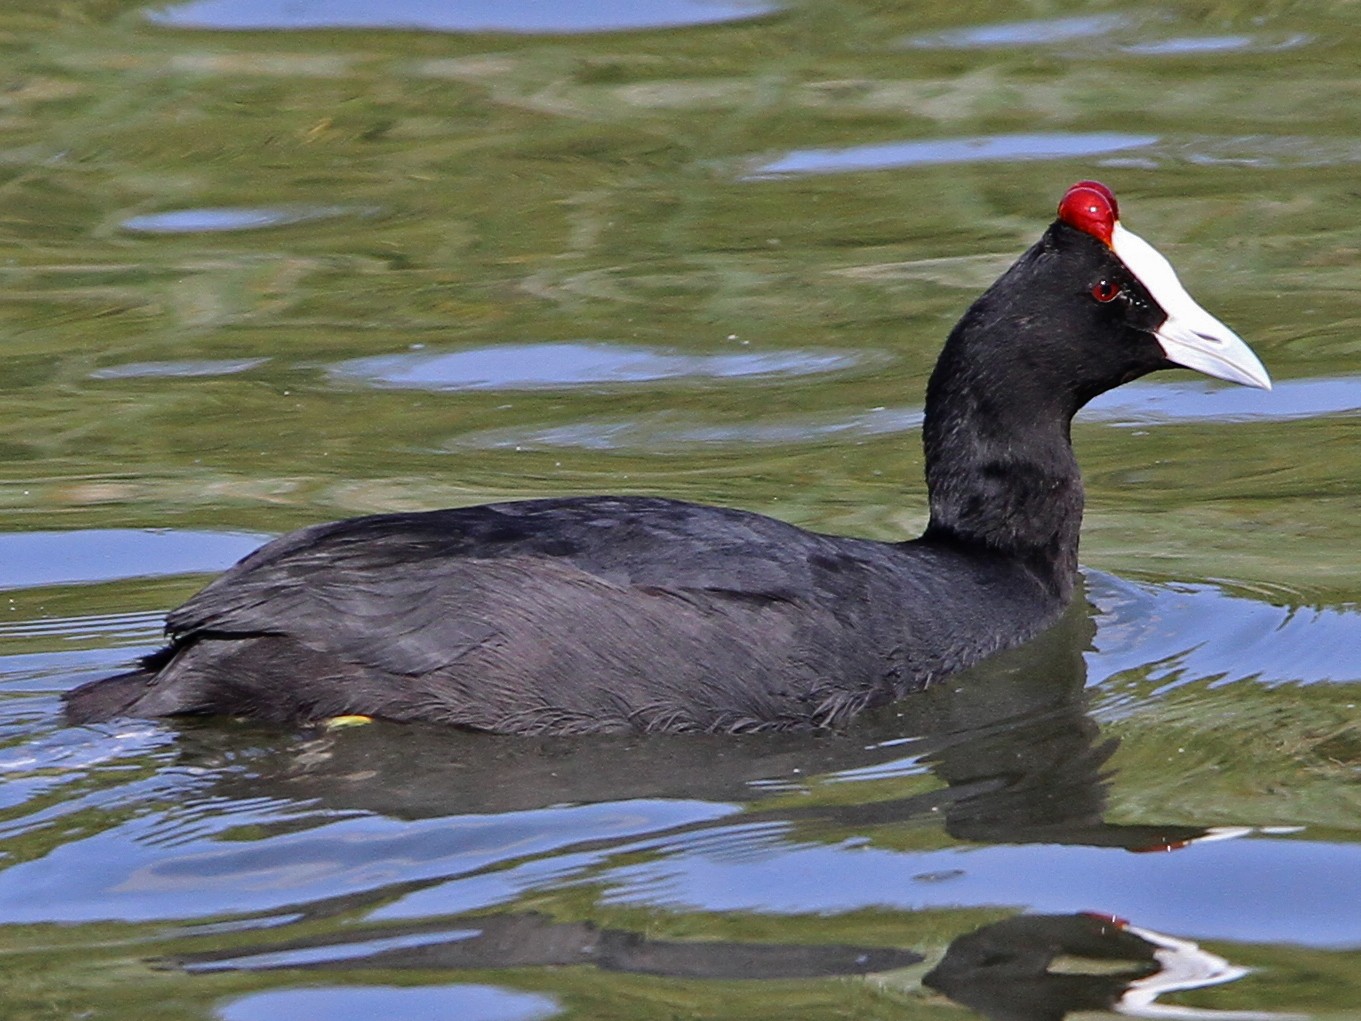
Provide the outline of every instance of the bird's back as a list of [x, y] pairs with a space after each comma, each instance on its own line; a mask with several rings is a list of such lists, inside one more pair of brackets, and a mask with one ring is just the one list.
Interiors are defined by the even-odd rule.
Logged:
[[173, 647], [152, 664], [159, 672], [130, 710], [138, 715], [221, 712], [293, 721], [353, 713], [434, 721], [505, 732], [583, 732], [620, 729], [733, 731], [832, 725], [1027, 637], [1058, 613], [1029, 576], [1012, 562], [926, 543], [891, 544], [820, 535], [758, 514], [653, 498], [588, 497], [359, 518], [298, 530], [256, 551], [168, 616]]

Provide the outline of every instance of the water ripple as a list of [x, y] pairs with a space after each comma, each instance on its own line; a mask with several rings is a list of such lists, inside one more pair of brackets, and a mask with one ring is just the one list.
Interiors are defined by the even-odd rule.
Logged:
[[269, 362], [269, 356], [237, 359], [195, 360], [129, 363], [105, 367], [88, 373], [90, 379], [181, 378], [208, 377], [235, 374], [251, 370]]
[[522, 450], [583, 449], [600, 451], [635, 450], [666, 452], [697, 446], [770, 446], [807, 443], [846, 437], [858, 438], [907, 432], [920, 426], [922, 416], [919, 410], [882, 408], [846, 416], [805, 415], [726, 422], [708, 422], [662, 412], [625, 419], [593, 419], [556, 426], [504, 428], [474, 432], [451, 439], [445, 448], [504, 449]]
[[1303, 32], [1278, 37], [1237, 34], [1177, 37], [1127, 44], [1120, 47], [1123, 52], [1140, 55], [1163, 56], [1200, 56], [1218, 53], [1269, 52], [1296, 48], [1312, 42], [1314, 37]]
[[0, 590], [64, 584], [80, 584], [131, 578], [220, 571], [261, 544], [267, 537], [254, 534], [159, 530], [115, 529], [95, 529], [75, 531], [43, 531], [0, 534], [0, 563], [5, 567], [0, 579]]
[[150, 632], [159, 631], [163, 615], [158, 611], [63, 617], [50, 617], [29, 621], [0, 621], [0, 641], [33, 638], [43, 639], [56, 638], [67, 640], [115, 640], [117, 636], [134, 634], [140, 637]]
[[745, 351], [728, 353], [695, 354], [598, 342], [553, 342], [500, 345], [454, 352], [428, 352], [422, 350], [342, 361], [329, 369], [333, 377], [388, 388], [410, 388], [446, 391], [491, 390], [534, 390], [686, 379], [694, 380], [787, 377], [841, 371], [862, 365], [873, 357], [858, 351], [812, 350]]
[[[396, 880], [441, 884], [518, 861], [559, 856], [573, 844], [601, 840], [616, 841], [734, 814], [735, 807], [698, 801], [644, 799], [483, 815], [448, 816], [414, 821], [359, 815], [339, 819], [336, 812], [263, 797], [238, 802], [233, 813], [223, 811], [231, 799], [200, 796], [195, 789], [198, 773], [161, 771], [155, 775], [169, 809], [125, 821], [113, 829], [89, 832], [60, 844], [43, 856], [0, 871], [0, 922], [76, 921], [106, 918], [137, 920], [182, 918], [186, 896], [193, 896], [198, 916], [232, 912], [264, 912], [348, 891], [377, 890]], [[233, 839], [254, 827], [276, 827], [269, 839]], [[62, 803], [51, 810], [58, 822], [80, 807]], [[201, 775], [221, 778], [220, 768]]]
[[373, 1018], [380, 1017], [429, 1018], [467, 1018], [479, 1021], [539, 1021], [560, 1013], [562, 1007], [550, 996], [487, 985], [463, 983], [407, 987], [347, 984], [273, 990], [246, 994], [219, 1007], [215, 1015], [223, 1021], [276, 1021], [280, 1018]]
[[1060, 44], [1099, 37], [1136, 24], [1133, 18], [1115, 14], [1096, 15], [1027, 20], [971, 26], [911, 37], [902, 42], [906, 47], [927, 49], [985, 49]]
[[1304, 168], [1361, 163], [1361, 144], [1350, 138], [1334, 139], [1281, 135], [1210, 136], [1200, 135], [1178, 137], [1107, 132], [988, 135], [880, 143], [841, 148], [815, 148], [795, 150], [770, 161], [748, 166], [744, 180], [760, 180], [802, 175], [856, 172], [935, 165], [1056, 160], [1087, 158], [1103, 166], [1154, 169], [1169, 166], [1247, 166], [1257, 168]]
[[[1177, 861], [1179, 882], [1169, 886], [1165, 856], [1116, 854], [1105, 848], [1052, 845], [1000, 845], [905, 852], [847, 842], [838, 846], [792, 846], [778, 856], [749, 860], [714, 859], [702, 854], [682, 852], [657, 862], [621, 864], [597, 877], [607, 888], [604, 904], [651, 910], [741, 911], [791, 915], [892, 909], [918, 911], [1024, 904], [1033, 912], [1070, 911], [1073, 904], [1102, 904], [1104, 913], [1143, 918], [1162, 931], [1189, 931], [1210, 939], [1296, 941], [1305, 946], [1352, 946], [1361, 936], [1361, 916], [1344, 904], [1354, 902], [1361, 849], [1354, 844], [1260, 836], [1200, 843]], [[1291, 875], [1292, 897], [1255, 899], [1253, 912], [1242, 912], [1238, 897], [1224, 896], [1213, 902], [1185, 897], [1185, 889], [1224, 888], [1226, 875], [1234, 877], [1234, 890], [1271, 889], [1272, 876]], [[909, 868], [916, 874], [951, 876], [950, 883], [903, 883]]]
[[423, 0], [195, 0], [148, 12], [145, 16], [154, 23], [174, 28], [249, 31], [356, 28], [464, 33], [484, 32], [565, 34], [673, 28], [745, 20], [767, 15], [779, 9], [776, 4], [746, 0], [597, 0], [589, 4], [524, 0], [463, 0], [459, 3], [433, 4]]
[[1093, 133], [1034, 133], [974, 136], [884, 143], [832, 149], [800, 149], [750, 169], [746, 175], [748, 180], [792, 175], [862, 171], [898, 167], [973, 163], [1054, 160], [1096, 157], [1122, 151], [1148, 147], [1159, 141], [1159, 136], [1108, 132]]
[[1081, 43], [1071, 52], [1076, 56], [1089, 56], [1093, 54], [1124, 53], [1142, 56], [1210, 55], [1221, 53], [1270, 52], [1299, 47], [1312, 42], [1315, 36], [1304, 33], [1228, 33], [1216, 35], [1188, 35], [1153, 38], [1154, 20], [1118, 14], [1093, 15], [1026, 20], [970, 26], [910, 37], [901, 42], [904, 47], [915, 49], [968, 50], [1026, 48]]
[[1111, 391], [1093, 400], [1082, 414], [1082, 418], [1117, 425], [1151, 425], [1191, 421], [1214, 421], [1221, 422], [1262, 421], [1278, 422], [1354, 414], [1361, 410], [1361, 377], [1329, 377], [1280, 381], [1271, 392], [1235, 386], [1227, 387], [1203, 381], [1180, 383], [1141, 383]]
[[1304, 168], [1347, 165], [1361, 162], [1361, 145], [1351, 138], [1332, 139], [1301, 136], [1257, 134], [1238, 136], [1191, 136], [1183, 138], [1165, 138], [1148, 153], [1113, 157], [1108, 165], [1127, 165], [1153, 168], [1178, 165], [1205, 166], [1240, 166], [1258, 168]]
[[1097, 641], [1098, 650], [1088, 659], [1092, 685], [1125, 675], [1148, 675], [1160, 693], [1208, 679], [1214, 685], [1250, 678], [1258, 684], [1353, 684], [1361, 681], [1361, 666], [1337, 655], [1337, 650], [1361, 646], [1361, 615], [1354, 606], [1322, 607], [1274, 604], [1233, 594], [1214, 584], [1157, 585], [1134, 583], [1098, 571], [1086, 571], [1090, 599], [1102, 609]]
[[[919, 407], [879, 407], [860, 412], [746, 418], [738, 421], [714, 421], [663, 411], [624, 418], [596, 418], [555, 425], [529, 425], [474, 431], [447, 440], [443, 449], [644, 451], [666, 453], [699, 446], [720, 447], [772, 446], [861, 439], [907, 433], [920, 428], [923, 416]], [[1081, 421], [1113, 425], [1145, 427], [1190, 422], [1277, 422], [1357, 414], [1361, 409], [1361, 376], [1279, 381], [1271, 392], [1204, 382], [1147, 382], [1132, 384], [1098, 397], [1081, 412]]]
[[127, 218], [119, 225], [125, 230], [138, 233], [167, 234], [238, 231], [277, 227], [350, 214], [373, 212], [368, 210], [335, 206], [297, 207], [255, 208], [238, 207], [192, 208], [140, 215]]

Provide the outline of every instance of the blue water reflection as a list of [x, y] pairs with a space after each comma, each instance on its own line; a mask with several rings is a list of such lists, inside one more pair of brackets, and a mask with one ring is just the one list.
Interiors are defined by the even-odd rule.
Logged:
[[1350, 138], [1339, 139], [1296, 136], [1129, 135], [1100, 133], [1088, 134], [997, 135], [871, 144], [847, 148], [795, 150], [775, 160], [750, 167], [745, 176], [750, 181], [801, 175], [858, 172], [918, 166], [1002, 162], [1021, 162], [1088, 158], [1101, 167], [1152, 169], [1165, 166], [1192, 165], [1202, 166], [1309, 167], [1352, 164], [1361, 161], [1361, 148]]
[[1043, 45], [1054, 45], [1077, 41], [1088, 41], [1137, 24], [1134, 19], [1122, 14], [1100, 14], [1080, 16], [1029, 20], [971, 26], [913, 37], [904, 41], [905, 45], [916, 48], [969, 49], [1004, 48]]
[[311, 207], [300, 206], [268, 208], [225, 207], [184, 209], [138, 215], [127, 218], [120, 224], [125, 230], [137, 233], [162, 234], [204, 233], [250, 230], [291, 225], [326, 218], [368, 211], [343, 207]]
[[152, 10], [148, 18], [167, 27], [225, 30], [325, 29], [329, 28], [408, 29], [443, 32], [575, 33], [654, 29], [719, 23], [759, 17], [777, 10], [777, 5], [756, 0], [597, 0], [588, 4], [565, 2], [538, 3], [531, 0], [466, 0], [455, 4], [418, 0], [195, 0]]
[[1228, 387], [1200, 380], [1189, 382], [1146, 382], [1129, 385], [1106, 393], [1093, 400], [1081, 414], [1082, 419], [1100, 421], [1118, 425], [1149, 425], [1189, 421], [1287, 421], [1328, 416], [1354, 414], [1361, 410], [1361, 376], [1335, 376], [1316, 379], [1301, 379], [1278, 381], [1271, 392], [1242, 387]]
[[228, 1002], [216, 1011], [221, 1021], [277, 1021], [280, 1017], [301, 1021], [320, 1017], [333, 1021], [371, 1021], [378, 1018], [397, 1019], [456, 1018], [460, 1021], [539, 1021], [559, 1013], [561, 1008], [553, 998], [539, 994], [509, 990], [487, 985], [457, 984], [426, 986], [367, 986], [350, 984], [270, 991], [249, 994]]
[[[738, 858], [683, 851], [662, 864], [623, 865], [607, 873], [607, 903], [657, 909], [806, 914], [889, 908], [907, 911], [990, 907], [1039, 912], [1093, 911], [1138, 919], [1143, 925], [1196, 938], [1340, 948], [1361, 945], [1361, 845], [1261, 837], [1196, 844], [1176, 852], [1133, 854], [1122, 849], [1037, 845], [955, 848], [909, 854], [867, 846], [770, 846], [764, 854], [747, 853]], [[1252, 911], [1243, 911], [1243, 897], [1252, 897]]]
[[116, 579], [218, 571], [258, 547], [268, 537], [250, 533], [169, 530], [109, 529], [105, 530], [41, 531], [0, 534], [0, 589], [106, 581]]
[[571, 342], [509, 344], [452, 352], [416, 351], [354, 359], [331, 366], [334, 378], [364, 382], [374, 386], [439, 390], [528, 390], [600, 384], [638, 383], [675, 379], [734, 379], [808, 375], [846, 370], [874, 361], [872, 354], [856, 350], [744, 350], [699, 354], [598, 342]]
[[[125, 822], [115, 829], [64, 843], [41, 858], [0, 871], [0, 922], [178, 919], [224, 913], [266, 911], [397, 881], [431, 880], [473, 873], [513, 858], [547, 855], [587, 840], [614, 840], [726, 816], [739, 810], [734, 806], [681, 801], [625, 801], [475, 817], [457, 816], [411, 821], [364, 815], [332, 822], [332, 815], [265, 798], [248, 801], [209, 798], [198, 803], [181, 789], [172, 798], [185, 807]], [[281, 826], [313, 825], [266, 840], [236, 841], [229, 834], [250, 826]], [[466, 896], [445, 905], [469, 906]]]
[[1152, 146], [1159, 141], [1159, 136], [1106, 132], [1092, 133], [1033, 133], [1002, 135], [986, 135], [863, 145], [836, 149], [800, 149], [752, 168], [746, 174], [750, 179], [791, 175], [862, 171], [913, 166], [1090, 158]]
[[903, 41], [903, 45], [916, 49], [970, 50], [1053, 47], [1081, 44], [1063, 52], [1074, 57], [1120, 53], [1142, 56], [1210, 55], [1220, 53], [1263, 52], [1295, 48], [1313, 41], [1311, 34], [1296, 32], [1227, 33], [1215, 35], [1177, 35], [1158, 37], [1168, 29], [1171, 18], [1152, 15], [1097, 14], [974, 25], [914, 36]]
[[[1248, 679], [1260, 684], [1361, 682], [1361, 663], [1340, 660], [1336, 653], [1341, 648], [1361, 648], [1361, 612], [1354, 608], [1277, 605], [1257, 599], [1233, 595], [1211, 585], [1135, 585], [1103, 572], [1086, 571], [1089, 596], [1102, 609], [1097, 639], [1098, 651], [1089, 664], [1093, 684], [1127, 672], [1146, 674], [1160, 692], [1213, 677], [1218, 685]], [[1225, 667], [1231, 663], [1242, 664], [1237, 670]]]

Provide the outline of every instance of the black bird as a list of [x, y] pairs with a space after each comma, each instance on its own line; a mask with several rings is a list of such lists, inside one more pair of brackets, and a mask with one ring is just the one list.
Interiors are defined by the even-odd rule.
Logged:
[[648, 497], [593, 496], [362, 517], [298, 529], [253, 552], [167, 617], [168, 646], [144, 658], [136, 670], [80, 686], [66, 695], [69, 720], [226, 714], [294, 724], [354, 714], [522, 734], [622, 731], [744, 731], [837, 726], [864, 709], [892, 701], [1036, 634], [1055, 621], [1073, 593], [1084, 491], [1069, 436], [1072, 416], [1094, 396], [1156, 370], [1182, 366], [1246, 385], [1270, 388], [1269, 375], [1247, 345], [1190, 298], [1164, 257], [1120, 224], [1115, 196], [1102, 184], [1084, 180], [1065, 192], [1054, 224], [968, 310], [950, 334], [927, 387], [924, 434], [930, 524], [915, 541], [887, 543], [813, 533], [755, 513]]

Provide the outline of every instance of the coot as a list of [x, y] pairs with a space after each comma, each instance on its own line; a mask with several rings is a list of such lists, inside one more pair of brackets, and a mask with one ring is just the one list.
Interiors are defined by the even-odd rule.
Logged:
[[1090, 398], [1155, 370], [1182, 366], [1246, 385], [1270, 388], [1268, 373], [1244, 342], [1191, 299], [1162, 255], [1120, 224], [1115, 196], [1102, 184], [1084, 180], [1064, 194], [1054, 224], [971, 306], [950, 334], [928, 384], [924, 440], [930, 520], [921, 538], [893, 544], [813, 533], [758, 514], [658, 498], [605, 496], [535, 500], [427, 512], [368, 516], [300, 529], [253, 552], [167, 617], [168, 644], [127, 673], [82, 685], [66, 696], [70, 720], [224, 714], [301, 724], [351, 714], [521, 734], [620, 731], [744, 731], [835, 726], [868, 707], [884, 704], [1034, 635], [1056, 620], [1073, 592], [1084, 490], [1070, 441], [1070, 419]]

